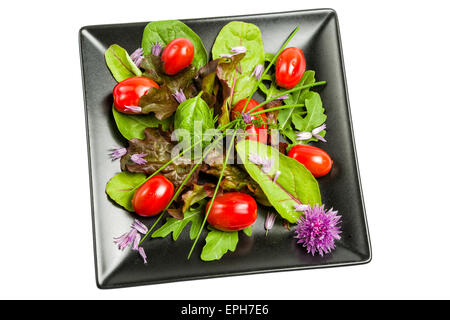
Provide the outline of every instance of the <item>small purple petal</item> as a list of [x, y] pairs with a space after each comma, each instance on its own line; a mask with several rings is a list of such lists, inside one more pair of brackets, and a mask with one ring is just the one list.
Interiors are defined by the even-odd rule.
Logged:
[[145, 264], [147, 264], [147, 257], [145, 252], [143, 248], [141, 246], [140, 248], [139, 246], [138, 251], [144, 261]]
[[135, 229], [142, 234], [146, 234], [148, 232], [148, 228], [141, 222], [139, 220], [135, 219], [131, 227]]
[[242, 116], [243, 120], [246, 124], [250, 124], [252, 122], [252, 118], [250, 114], [248, 113], [242, 113]]
[[233, 54], [220, 54], [219, 57], [224, 58], [230, 58], [234, 56]]
[[127, 238], [128, 234], [129, 233], [124, 233], [124, 234], [116, 238], [113, 238], [113, 242], [116, 244], [120, 244], [121, 243]]
[[249, 161], [257, 165], [261, 165], [262, 167], [262, 171], [267, 174], [268, 173], [271, 171], [273, 164], [273, 163], [272, 159], [264, 159], [256, 153], [253, 153], [248, 156]]
[[172, 94], [176, 101], [180, 104], [185, 101], [186, 101], [186, 97], [182, 89], [180, 89], [176, 91], [175, 94]]
[[297, 139], [298, 141], [307, 140], [312, 138], [312, 133], [310, 132], [301, 132], [297, 133]]
[[289, 96], [290, 95], [287, 94], [283, 95], [277, 98], [276, 100], [283, 100], [289, 98]]
[[312, 134], [314, 135], [318, 134], [322, 131], [326, 129], [326, 125], [325, 123], [320, 126], [312, 130]]
[[271, 171], [273, 165], [273, 161], [271, 159], [267, 159], [267, 161], [266, 159], [262, 165], [262, 171], [267, 174]]
[[160, 43], [156, 42], [152, 47], [152, 55], [156, 56], [160, 56], [160, 55], [162, 51], [162, 45]]
[[304, 211], [309, 209], [310, 207], [309, 205], [303, 204], [296, 204], [295, 206], [294, 204], [295, 211]]
[[143, 59], [144, 59], [143, 54], [144, 52], [142, 48], [137, 48], [130, 56], [130, 57], [137, 67], [140, 67], [140, 65]]
[[125, 111], [127, 111], [135, 113], [140, 113], [142, 112], [142, 108], [138, 106], [125, 106]]
[[133, 243], [137, 234], [137, 231], [134, 229], [132, 229], [127, 235], [119, 244], [119, 248], [120, 250], [124, 250], [128, 245]]
[[318, 134], [313, 134], [313, 138], [314, 137], [319, 140], [323, 142], [327, 142], [327, 140]]
[[250, 153], [248, 160], [249, 158], [249, 161], [257, 165], [262, 165], [264, 161], [257, 153], [252, 153], [251, 155]]
[[262, 64], [257, 64], [259, 65], [256, 65], [251, 75], [252, 76], [256, 78], [258, 80], [260, 80], [261, 76], [263, 72], [264, 68]]
[[230, 51], [234, 53], [235, 54], [245, 53], [247, 51], [246, 47], [242, 46], [238, 46], [236, 47], [232, 47]]
[[143, 165], [147, 163], [147, 161], [142, 158], [148, 155], [146, 154], [133, 154], [130, 158], [133, 162], [139, 165]]
[[139, 248], [139, 243], [141, 240], [141, 236], [140, 234], [136, 234], [136, 236], [133, 243], [132, 250], [137, 251]]
[[275, 174], [273, 181], [275, 183], [277, 179], [278, 179], [281, 174], [281, 171], [277, 171]]
[[127, 149], [122, 147], [115, 147], [110, 154], [111, 157], [113, 161], [119, 159], [127, 153]]
[[272, 213], [268, 213], [266, 217], [265, 223], [264, 226], [265, 229], [268, 230], [272, 229], [273, 226], [276, 219], [276, 214]]

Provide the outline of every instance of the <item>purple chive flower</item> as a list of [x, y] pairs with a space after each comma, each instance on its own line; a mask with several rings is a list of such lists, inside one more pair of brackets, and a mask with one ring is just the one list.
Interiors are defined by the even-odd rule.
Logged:
[[322, 256], [326, 253], [328, 253], [335, 249], [335, 240], [339, 240], [340, 238], [339, 234], [341, 233], [339, 224], [340, 222], [341, 216], [337, 215], [338, 212], [332, 209], [326, 211], [323, 205], [321, 206], [315, 205], [315, 206], [306, 210], [304, 215], [298, 220], [295, 232], [297, 233], [294, 237], [298, 239], [297, 243], [301, 244], [307, 248], [307, 252], [313, 255], [317, 252]]
[[262, 167], [262, 171], [267, 174], [268, 173], [271, 171], [273, 164], [273, 163], [272, 159], [265, 159], [260, 156], [256, 153], [254, 153], [249, 155], [249, 161], [257, 165], [261, 165]]
[[303, 204], [296, 204], [294, 205], [295, 211], [305, 211], [309, 209], [310, 207], [309, 205]]
[[275, 184], [276, 182], [276, 181], [279, 177], [281, 175], [281, 171], [277, 171], [275, 174], [273, 181]]
[[114, 238], [114, 243], [118, 245], [119, 250], [123, 250], [129, 245], [133, 243], [137, 234], [137, 230], [133, 229], [118, 238]]
[[144, 261], [144, 264], [147, 264], [147, 257], [145, 252], [143, 248], [141, 246], [140, 248], [139, 246], [138, 251], [140, 255]]
[[130, 56], [130, 57], [136, 66], [139, 68], [141, 63], [144, 58], [143, 54], [144, 52], [142, 48], [137, 48]]
[[268, 213], [266, 217], [266, 218], [265, 222], [264, 227], [266, 230], [266, 236], [268, 232], [268, 231], [272, 229], [273, 226], [276, 219], [276, 214], [272, 213]]
[[245, 46], [239, 46], [235, 47], [232, 47], [230, 51], [234, 53], [235, 54], [245, 53], [247, 50]]
[[264, 70], [264, 68], [262, 64], [258, 64], [254, 69], [251, 75], [252, 76], [254, 76], [257, 80], [261, 80], [260, 79]]
[[143, 165], [147, 163], [147, 161], [142, 158], [148, 155], [146, 154], [133, 154], [131, 157], [131, 161], [139, 165]]
[[252, 122], [252, 118], [250, 114], [248, 113], [242, 113], [242, 116], [243, 120], [246, 124], [250, 124]]
[[123, 147], [117, 147], [113, 148], [111, 153], [110, 154], [111, 157], [113, 161], [119, 159], [127, 153], [127, 149]]
[[230, 58], [234, 56], [234, 54], [220, 54], [219, 57], [224, 58]]
[[174, 93], [176, 94], [173, 94], [173, 96], [178, 103], [180, 104], [186, 100], [186, 97], [182, 89], [181, 88]]
[[134, 113], [140, 113], [142, 112], [142, 108], [138, 106], [125, 106], [125, 110], [123, 111], [128, 111]]
[[314, 129], [310, 132], [301, 132], [297, 133], [297, 140], [299, 141], [308, 140], [314, 137], [315, 138], [321, 141], [326, 142], [326, 140], [321, 136], [318, 134], [321, 132], [326, 128], [326, 124], [322, 124], [322, 125]]
[[162, 51], [162, 45], [160, 43], [156, 42], [157, 43], [153, 44], [152, 49], [152, 55], [156, 56], [160, 56], [160, 55]]
[[126, 247], [131, 246], [131, 249], [139, 252], [145, 263], [147, 263], [147, 258], [144, 251], [142, 247], [138, 247], [141, 240], [141, 234], [145, 234], [148, 232], [148, 228], [141, 222], [138, 220], [136, 218], [131, 227], [130, 231], [117, 238], [114, 238], [114, 242], [120, 250], [124, 250]]

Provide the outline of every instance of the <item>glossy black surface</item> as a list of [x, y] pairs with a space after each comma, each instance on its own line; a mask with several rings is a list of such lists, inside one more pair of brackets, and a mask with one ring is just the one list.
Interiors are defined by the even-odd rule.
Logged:
[[[337, 17], [332, 9], [315, 10], [257, 15], [187, 20], [183, 21], [200, 36], [209, 52], [220, 29], [230, 21], [239, 20], [256, 24], [261, 30], [266, 52], [275, 53], [297, 25], [301, 28], [289, 45], [303, 48], [307, 63], [307, 69], [316, 70], [316, 80], [326, 80], [328, 84], [318, 90], [321, 94], [328, 118], [327, 123], [327, 143], [319, 145], [334, 158], [334, 167], [329, 175], [318, 179], [324, 204], [338, 210], [343, 218], [342, 237], [333, 253], [324, 257], [307, 255], [303, 247], [298, 246], [292, 236], [294, 231], [286, 232], [279, 220], [266, 238], [263, 226], [266, 210], [261, 207], [251, 237], [241, 236], [236, 251], [225, 255], [220, 261], [204, 262], [199, 258], [205, 234], [197, 246], [190, 260], [186, 259], [192, 244], [185, 229], [176, 243], [169, 237], [144, 242], [144, 246], [150, 262], [145, 266], [137, 253], [127, 250], [121, 253], [112, 242], [112, 238], [126, 232], [135, 216], [122, 209], [109, 200], [104, 191], [107, 181], [120, 170], [119, 161], [111, 162], [107, 152], [114, 145], [127, 145], [115, 126], [111, 111], [113, 87], [116, 83], [105, 63], [103, 53], [110, 45], [116, 43], [131, 52], [139, 47], [145, 23], [91, 26], [80, 29], [80, 42], [84, 92], [91, 186], [91, 196], [97, 283], [100, 288], [109, 288], [241, 274], [360, 264], [370, 262], [371, 252], [353, 137]], [[140, 219], [149, 226], [154, 218]]]

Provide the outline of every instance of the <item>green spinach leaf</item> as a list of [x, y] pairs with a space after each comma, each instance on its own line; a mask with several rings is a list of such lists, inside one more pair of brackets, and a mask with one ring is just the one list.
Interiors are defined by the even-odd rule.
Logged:
[[130, 212], [135, 212], [131, 203], [135, 190], [134, 189], [139, 185], [146, 179], [146, 174], [140, 173], [120, 172], [110, 179], [106, 186], [106, 192], [110, 197], [110, 198]]
[[141, 70], [137, 67], [131, 59], [126, 50], [119, 46], [113, 43], [105, 52], [105, 57], [106, 63], [115, 79], [119, 82], [128, 78], [136, 76], [141, 76], [142, 74]]
[[[237, 21], [232, 21], [223, 27], [217, 37], [212, 49], [213, 60], [219, 58], [221, 54], [231, 54], [231, 48], [243, 46], [247, 49], [245, 56], [240, 63], [238, 72], [236, 74], [236, 84], [234, 85], [232, 105], [240, 100], [249, 96], [257, 82], [256, 78], [251, 75], [255, 67], [259, 64], [264, 64], [265, 54], [264, 47], [259, 28], [253, 24]], [[228, 85], [233, 89], [233, 78], [230, 74], [227, 78]]]
[[177, 38], [185, 38], [189, 40], [193, 43], [195, 51], [194, 59], [192, 63], [197, 69], [205, 65], [208, 61], [208, 55], [201, 39], [194, 31], [185, 24], [177, 20], [168, 20], [164, 21], [157, 21], [149, 23], [145, 28], [143, 33], [142, 46], [145, 55], [151, 54], [153, 45], [157, 42], [165, 46], [171, 41]]
[[164, 120], [158, 120], [155, 116], [151, 114], [137, 115], [133, 115], [121, 113], [116, 110], [113, 105], [112, 111], [118, 130], [128, 141], [134, 138], [143, 139], [145, 138], [144, 131], [147, 128], [155, 128], [161, 126], [164, 131], [168, 130], [174, 118], [169, 117]]
[[[175, 129], [183, 129], [190, 133], [191, 140], [189, 144], [190, 145], [199, 141], [204, 140], [203, 145], [206, 146], [209, 141], [205, 140], [205, 133], [207, 130], [214, 129], [213, 111], [201, 97], [201, 93], [195, 97], [186, 100], [180, 104], [175, 114], [174, 123]], [[178, 136], [179, 141], [182, 141], [182, 136]]]
[[[259, 185], [266, 195], [268, 200], [282, 217], [292, 223], [295, 223], [300, 216], [300, 212], [295, 211], [295, 204], [321, 204], [321, 197], [318, 183], [309, 170], [296, 160], [286, 156], [270, 146], [249, 140], [243, 140], [238, 143], [236, 147], [238, 153], [243, 162], [246, 169], [249, 174]], [[266, 159], [272, 159], [273, 164], [270, 172], [266, 174], [262, 171], [261, 167], [248, 160], [250, 155], [255, 153]], [[276, 171], [282, 172], [275, 183], [272, 181]]]
[[202, 250], [201, 257], [202, 261], [208, 261], [219, 260], [229, 251], [235, 252], [236, 247], [239, 239], [237, 231], [231, 232], [227, 232], [221, 231], [208, 227], [209, 231], [210, 230], [206, 238], [206, 243]]

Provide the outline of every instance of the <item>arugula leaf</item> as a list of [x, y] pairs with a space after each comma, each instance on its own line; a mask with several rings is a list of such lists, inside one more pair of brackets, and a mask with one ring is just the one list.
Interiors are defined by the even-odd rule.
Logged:
[[245, 234], [249, 237], [252, 235], [252, 226], [250, 226], [242, 230], [244, 233]]
[[130, 212], [135, 212], [131, 203], [134, 193], [134, 189], [139, 185], [146, 179], [146, 174], [140, 173], [120, 172], [110, 179], [106, 186], [106, 192], [110, 197], [110, 198]]
[[193, 61], [193, 65], [198, 68], [204, 66], [208, 61], [208, 54], [203, 44], [201, 39], [194, 31], [181, 21], [175, 20], [168, 20], [164, 21], [157, 21], [149, 23], [145, 28], [143, 34], [142, 45], [145, 55], [151, 54], [153, 45], [157, 42], [165, 46], [171, 41], [177, 38], [185, 38], [191, 41], [194, 47], [195, 52]]
[[171, 233], [175, 242], [183, 230], [189, 223], [192, 223], [190, 229], [190, 239], [194, 240], [198, 233], [201, 227], [203, 219], [202, 212], [205, 205], [206, 201], [198, 208], [194, 209], [190, 208], [189, 210], [185, 212], [184, 217], [181, 221], [175, 218], [167, 218], [166, 223], [163, 225], [152, 234], [152, 238], [165, 237]]
[[158, 120], [155, 116], [151, 114], [139, 115], [134, 115], [121, 113], [117, 111], [113, 105], [112, 111], [118, 130], [128, 141], [134, 138], [143, 139], [145, 138], [144, 131], [147, 128], [155, 128], [161, 126], [164, 131], [168, 130], [172, 122], [173, 118], [167, 118], [164, 120]]
[[201, 257], [202, 261], [208, 261], [219, 260], [229, 251], [235, 252], [236, 247], [239, 239], [237, 231], [231, 232], [226, 232], [217, 230], [211, 227], [207, 227], [210, 230], [206, 238], [206, 243], [202, 250]]
[[[296, 129], [299, 131], [311, 132], [315, 128], [321, 125], [326, 121], [327, 117], [324, 113], [324, 108], [323, 108], [321, 99], [319, 94], [315, 92], [309, 92], [305, 98], [305, 104], [307, 113], [305, 117], [303, 117], [297, 113], [292, 114], [292, 121]], [[311, 141], [317, 141], [316, 137], [308, 140], [300, 141], [300, 143], [305, 144]], [[325, 136], [326, 133], [324, 129], [320, 134], [321, 136]]]
[[[147, 174], [152, 174], [172, 159], [172, 150], [176, 143], [171, 141], [169, 132], [165, 132], [158, 129], [148, 128], [144, 130], [145, 139], [138, 139], [134, 138], [129, 141], [129, 146], [127, 149], [127, 154], [121, 158], [121, 167], [123, 171], [135, 172], [139, 172]], [[164, 176], [174, 184], [175, 188], [179, 187], [195, 164], [188, 162], [175, 160], [161, 171], [159, 174]], [[147, 162], [141, 165], [134, 163], [131, 159], [132, 154], [146, 154], [144, 158]], [[186, 184], [186, 188], [197, 178], [197, 174], [193, 174], [190, 179]]]
[[[236, 73], [237, 80], [234, 89], [233, 99], [230, 103], [233, 105], [240, 100], [249, 96], [257, 82], [256, 78], [251, 75], [255, 67], [259, 64], [264, 64], [265, 52], [260, 30], [256, 25], [239, 21], [232, 21], [223, 27], [216, 39], [212, 49], [213, 60], [219, 58], [221, 54], [230, 54], [233, 47], [244, 46], [247, 50], [240, 64], [240, 72]], [[233, 87], [233, 77], [227, 77], [228, 86]]]
[[[297, 114], [301, 112], [303, 108], [289, 108], [291, 109], [280, 110], [278, 117], [279, 129], [286, 137], [286, 135], [290, 138], [290, 136], [284, 133], [291, 131], [292, 122], [292, 118], [293, 114]], [[284, 103], [288, 105], [293, 104], [304, 104], [306, 98], [310, 92], [308, 87], [308, 89], [300, 90], [289, 94], [288, 98], [284, 100]], [[315, 82], [315, 72], [309, 70], [305, 72], [297, 87], [313, 83]], [[295, 143], [296, 136], [293, 141]]]
[[[259, 85], [259, 89], [266, 95], [266, 99], [269, 99], [277, 95], [281, 94], [285, 91], [288, 91], [285, 89], [278, 89], [275, 78], [275, 75], [266, 75], [266, 76], [263, 80]], [[264, 85], [264, 80], [270, 81], [270, 85], [268, 88], [265, 83]]]
[[[244, 164], [247, 171], [250, 175], [259, 185], [266, 195], [268, 200], [282, 217], [292, 223], [296, 222], [300, 216], [300, 212], [295, 211], [295, 205], [300, 203], [313, 205], [316, 204], [321, 204], [321, 197], [318, 183], [309, 170], [296, 160], [286, 156], [273, 148], [255, 141], [247, 140], [242, 140], [236, 146], [237, 151]], [[256, 152], [261, 157], [267, 159], [272, 159], [273, 163], [271, 171], [267, 174], [262, 171], [261, 167], [249, 161], [248, 156]], [[273, 176], [278, 169], [281, 173], [276, 182], [273, 182]]]
[[141, 70], [137, 67], [131, 59], [126, 50], [119, 46], [113, 43], [105, 52], [105, 57], [106, 63], [115, 79], [119, 82], [128, 78], [136, 76], [141, 76], [142, 74]]

